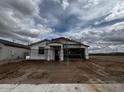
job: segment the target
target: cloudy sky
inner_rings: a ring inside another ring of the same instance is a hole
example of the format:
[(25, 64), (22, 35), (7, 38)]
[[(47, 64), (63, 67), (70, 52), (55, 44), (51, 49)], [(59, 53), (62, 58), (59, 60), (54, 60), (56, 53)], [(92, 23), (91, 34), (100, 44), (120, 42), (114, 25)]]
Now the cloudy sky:
[(47, 38), (49, 39), (58, 37), (63, 36), (75, 39), (89, 45), (90, 47), (90, 52), (110, 52), (114, 51), (124, 52), (124, 0), (0, 0), (0, 38), (4, 39), (13, 40), (23, 43), (22, 42), (26, 43), (29, 42), (35, 42), (39, 40)]

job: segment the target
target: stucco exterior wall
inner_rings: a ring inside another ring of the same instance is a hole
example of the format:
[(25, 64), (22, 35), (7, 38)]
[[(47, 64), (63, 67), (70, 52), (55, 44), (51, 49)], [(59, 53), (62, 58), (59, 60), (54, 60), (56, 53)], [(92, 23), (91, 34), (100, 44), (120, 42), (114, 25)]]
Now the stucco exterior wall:
[(26, 54), (30, 52), (29, 51), (28, 49), (13, 47), (4, 45), (2, 45), (0, 51), (0, 60), (4, 60), (15, 59), (25, 59)]
[(44, 54), (40, 54), (38, 53), (38, 49), (31, 49), (30, 52), (30, 59), (40, 59), (45, 60), (47, 57), (47, 50), (45, 50)]
[(54, 60), (55, 56), (54, 50), (48, 49), (48, 54), (46, 54), (47, 56), (46, 60), (48, 61), (53, 60)]
[(40, 59), (44, 60), (47, 59), (48, 50), (46, 50), (45, 49), (44, 54), (40, 54), (38, 53), (39, 47), (45, 47), (46, 46), (46, 42), (43, 42), (30, 46), (31, 50), (30, 51), (30, 59)]

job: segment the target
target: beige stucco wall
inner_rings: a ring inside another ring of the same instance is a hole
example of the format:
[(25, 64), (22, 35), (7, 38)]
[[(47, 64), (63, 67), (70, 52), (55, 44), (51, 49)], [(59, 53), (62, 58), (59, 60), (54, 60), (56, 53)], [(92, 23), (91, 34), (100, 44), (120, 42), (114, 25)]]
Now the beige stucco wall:
[(46, 49), (44, 53), (45, 54), (38, 54), (39, 47), (45, 47), (46, 46), (46, 42), (43, 42), (30, 46), (31, 50), (30, 51), (30, 59), (40, 59), (44, 60), (47, 59), (47, 55), (48, 51)]
[(45, 50), (44, 54), (40, 54), (38, 53), (38, 49), (31, 49), (30, 54), (30, 59), (43, 59), (43, 60), (47, 58), (47, 50)]
[(4, 60), (15, 59), (25, 59), (25, 56), (27, 55), (24, 55), (30, 51), (27, 49), (14, 47), (3, 45), (1, 45), (0, 54), (0, 60)]

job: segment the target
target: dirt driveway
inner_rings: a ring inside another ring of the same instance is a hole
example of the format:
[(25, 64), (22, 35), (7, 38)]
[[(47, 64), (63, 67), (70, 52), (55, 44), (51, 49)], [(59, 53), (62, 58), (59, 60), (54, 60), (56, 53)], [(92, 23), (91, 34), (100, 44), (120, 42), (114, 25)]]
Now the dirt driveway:
[(115, 56), (107, 56), (101, 57), (103, 56), (97, 56), (99, 57), (94, 56), (89, 60), (85, 61), (65, 62), (50, 62), (32, 61), (28, 61), (17, 63), (10, 63), (2, 65), (0, 65), (0, 84), (44, 84), (51, 83), (49, 84), (62, 83), (78, 83), (97, 84), (109, 84), (120, 83), (124, 83), (124, 57)]

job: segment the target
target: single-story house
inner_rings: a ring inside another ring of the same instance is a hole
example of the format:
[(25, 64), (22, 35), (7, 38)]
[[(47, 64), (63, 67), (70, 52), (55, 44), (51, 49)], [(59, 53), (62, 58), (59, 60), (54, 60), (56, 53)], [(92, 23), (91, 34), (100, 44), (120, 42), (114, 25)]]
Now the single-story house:
[(4, 60), (17, 59), (25, 59), (25, 58), (28, 54), (30, 50), (30, 46), (29, 48), (28, 46), (16, 43), (5, 40), (0, 39), (0, 60)]
[(47, 40), (47, 39), (34, 43), (33, 42), (30, 46), (31, 51), (30, 49), (30, 54), (29, 59), (34, 60), (41, 59), (39, 60), (55, 61), (64, 61), (70, 59), (78, 59), (76, 58), (80, 59), (78, 58), (83, 59), (89, 59), (88, 47), (90, 46), (83, 44), (80, 42), (78, 42), (74, 40), (62, 37), (54, 39), (50, 40)]

